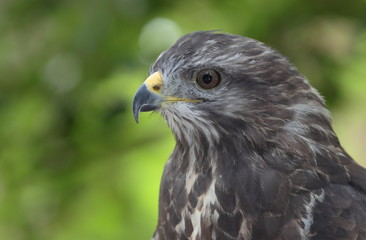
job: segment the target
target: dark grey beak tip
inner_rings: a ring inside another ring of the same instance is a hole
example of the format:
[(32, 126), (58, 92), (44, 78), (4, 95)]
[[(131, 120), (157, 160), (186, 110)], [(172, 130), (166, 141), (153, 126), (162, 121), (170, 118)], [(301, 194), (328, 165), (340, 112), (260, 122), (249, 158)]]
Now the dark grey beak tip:
[(134, 118), (136, 123), (138, 124), (139, 122), (139, 112), (141, 111), (137, 110), (137, 112), (134, 108), (133, 113), (134, 111)]
[(141, 109), (142, 105), (141, 101), (141, 97), (140, 97), (137, 95), (138, 91), (135, 95), (133, 102), (133, 113), (135, 121), (138, 125), (139, 121), (139, 116)]
[(139, 123), (139, 113), (141, 112), (145, 112), (157, 110), (160, 106), (162, 101), (162, 98), (158, 95), (148, 90), (147, 86), (144, 83), (137, 91), (134, 97), (133, 102), (133, 112), (136, 123)]

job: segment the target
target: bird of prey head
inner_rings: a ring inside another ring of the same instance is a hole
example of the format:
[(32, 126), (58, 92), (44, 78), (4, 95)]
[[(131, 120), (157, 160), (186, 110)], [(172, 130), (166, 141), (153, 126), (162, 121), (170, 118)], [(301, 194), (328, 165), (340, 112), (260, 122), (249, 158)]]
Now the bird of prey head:
[(170, 48), (161, 54), (150, 69), (150, 75), (136, 93), (133, 103), (134, 116), (137, 122), (140, 112), (157, 111), (163, 115), (176, 137), (176, 147), (166, 164), (161, 184), (159, 204), (159, 222), (153, 239), (356, 239), (366, 239), (366, 171), (352, 160), (341, 146), (331, 126), (331, 120), (322, 98), (318, 93), (287, 59), (274, 50), (255, 40), (241, 36), (212, 32), (195, 32), (182, 37)]

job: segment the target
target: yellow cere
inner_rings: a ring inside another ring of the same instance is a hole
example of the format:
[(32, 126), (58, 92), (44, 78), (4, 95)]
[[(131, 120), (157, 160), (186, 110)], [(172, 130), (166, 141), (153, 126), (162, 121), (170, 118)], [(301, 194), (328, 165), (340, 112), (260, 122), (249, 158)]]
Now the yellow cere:
[(161, 73), (160, 72), (156, 72), (152, 74), (145, 80), (145, 83), (147, 87), (150, 91), (160, 95), (160, 90), (162, 86), (163, 82)]
[[(152, 74), (145, 80), (145, 83), (147, 87), (149, 90), (150, 91), (156, 94), (161, 95), (160, 90), (163, 84), (163, 81), (162, 76), (160, 72), (156, 72)], [(182, 98), (171, 96), (166, 96), (168, 97), (164, 97), (164, 102), (176, 102), (180, 101), (189, 102), (202, 102), (202, 100), (198, 100)]]

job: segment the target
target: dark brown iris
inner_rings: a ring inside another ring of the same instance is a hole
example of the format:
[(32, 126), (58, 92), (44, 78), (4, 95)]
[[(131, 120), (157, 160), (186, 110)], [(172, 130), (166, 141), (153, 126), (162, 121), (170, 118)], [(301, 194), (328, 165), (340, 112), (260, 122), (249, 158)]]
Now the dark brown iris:
[(197, 78), (196, 80), (199, 86), (204, 89), (211, 89), (215, 87), (220, 83), (221, 79), (221, 78), (218, 72), (214, 70), (210, 69), (205, 69), (203, 70), (202, 70), (198, 73)]

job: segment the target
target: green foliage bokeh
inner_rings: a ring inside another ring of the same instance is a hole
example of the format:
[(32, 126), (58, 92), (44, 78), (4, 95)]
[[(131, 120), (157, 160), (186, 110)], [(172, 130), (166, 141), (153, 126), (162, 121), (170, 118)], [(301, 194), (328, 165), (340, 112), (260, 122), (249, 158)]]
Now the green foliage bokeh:
[(325, 97), (334, 118), (334, 127), (346, 149), (361, 164), (366, 164), (366, 106), (366, 0), (345, 1), (339, 0), (304, 1), (286, 0), (205, 1), (129, 0), (84, 1), (28, 0), (1, 0), (0, 8), (0, 239), (23, 240), (84, 240), (150, 239), (156, 223), (159, 182), (164, 164), (174, 146), (174, 140), (163, 119), (159, 115), (142, 114), (139, 125), (134, 123), (131, 108), (131, 102), (135, 91), (147, 76), (148, 65), (181, 34), (199, 30), (218, 30), (248, 36), (263, 41), (286, 55)]

